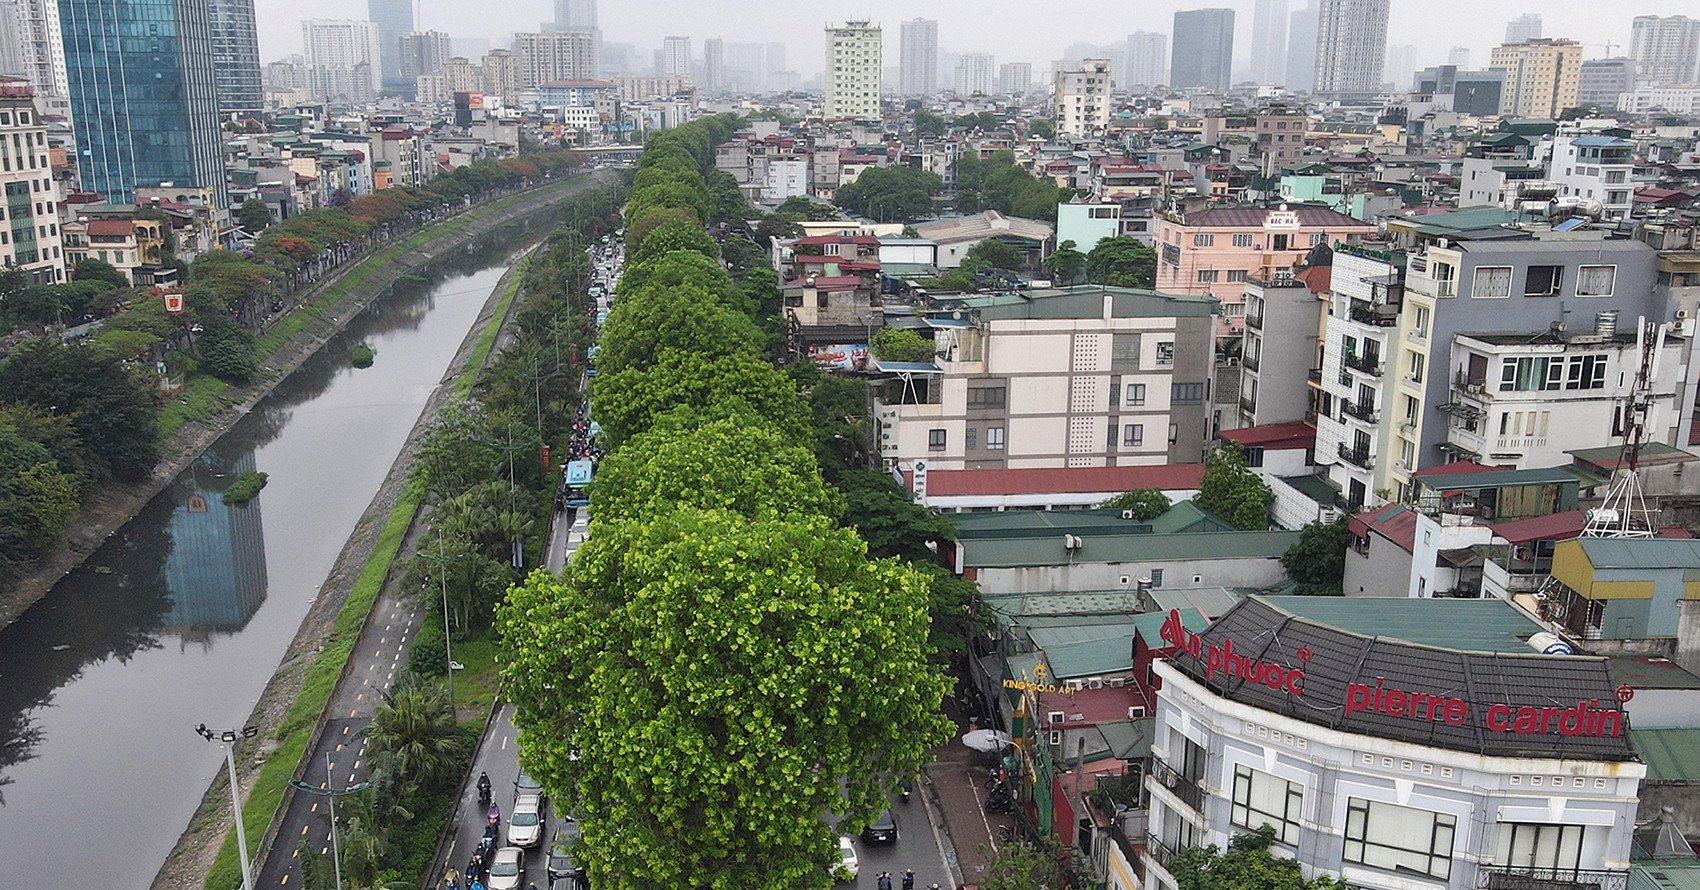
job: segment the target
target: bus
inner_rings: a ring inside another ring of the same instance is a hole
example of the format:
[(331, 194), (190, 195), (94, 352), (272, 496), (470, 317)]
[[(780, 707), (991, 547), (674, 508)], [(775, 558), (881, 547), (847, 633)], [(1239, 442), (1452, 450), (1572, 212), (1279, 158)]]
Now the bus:
[(565, 492), (564, 505), (568, 507), (577, 508), (588, 506), (590, 502), (589, 489), (594, 473), (594, 462), (587, 459), (570, 461), (566, 468), (564, 483)]

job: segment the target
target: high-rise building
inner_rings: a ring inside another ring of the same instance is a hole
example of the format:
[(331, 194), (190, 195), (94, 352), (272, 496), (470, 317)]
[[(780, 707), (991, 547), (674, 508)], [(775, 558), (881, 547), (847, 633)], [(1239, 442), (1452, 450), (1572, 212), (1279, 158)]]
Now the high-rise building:
[(937, 24), (935, 20), (917, 18), (900, 24), (900, 64), (899, 87), (902, 96), (928, 96), (938, 92), (938, 55)]
[(1141, 87), (1148, 88), (1163, 84), (1168, 80), (1168, 35), (1141, 31), (1127, 36), (1125, 54), (1126, 58), (1127, 80), (1122, 87)]
[(1633, 58), (1619, 57), (1615, 58), (1588, 60), (1582, 63), (1579, 81), (1577, 104), (1583, 106), (1597, 106), (1603, 109), (1614, 109), (1618, 107), (1620, 94), (1632, 92), (1637, 84), (1636, 64)]
[(1411, 89), (1415, 70), (1416, 46), (1406, 44), (1402, 45), (1390, 46), (1387, 51), (1387, 60), (1384, 72), (1384, 80), (1392, 85), (1393, 91), (1406, 91)]
[(1289, 14), (1287, 0), (1257, 0), (1254, 9), (1250, 51), (1251, 61), (1251, 78), (1259, 84), (1275, 84), (1281, 82), (1286, 72), (1287, 36)]
[(65, 100), (69, 94), (68, 78), (61, 26), (61, 11), (58, 0), (18, 0), (15, 12), (14, 29), (20, 41), (17, 48), (22, 73), (33, 83), (37, 104), (49, 104), (42, 100)]
[(671, 36), (664, 38), (661, 52), (662, 58), (662, 69), (659, 73), (663, 76), (691, 76), (693, 60), (690, 37)]
[(1582, 44), (1572, 40), (1541, 38), (1518, 44), (1500, 46), (1492, 49), (1489, 68), (1505, 71), (1500, 108), (1500, 115), (1556, 119), (1564, 110), (1577, 105), (1582, 57)]
[(415, 30), (413, 15), (413, 0), (368, 0), (369, 18), (376, 26), (380, 57), (373, 62), (378, 67), (381, 84), (387, 88), (400, 88), (412, 85), (402, 74), (400, 63), (401, 51), (401, 38)]
[(725, 65), (725, 46), (723, 38), (709, 38), (704, 41), (704, 62), (702, 87), (707, 90), (722, 90), (726, 88)]
[[(134, 203), (137, 187), (164, 184), (211, 189), (219, 208), (228, 207), (208, 3), (203, 0), (63, 0), (60, 17), (71, 107), (77, 126), (81, 188), (98, 193), (111, 203)], [(157, 27), (160, 36), (147, 52), (115, 53), (112, 48), (124, 45), (139, 21)]]
[(254, 4), (254, 0), (208, 0), (211, 33), (220, 110), (226, 112), (248, 112), (260, 110), (264, 104)]
[(778, 77), (779, 73), (788, 71), (786, 63), (787, 57), (786, 44), (782, 42), (768, 42), (766, 46), (764, 62), (764, 68), (766, 80), (765, 87), (769, 89), (780, 89), (783, 78)]
[(18, 0), (0, 0), (0, 75), (10, 75), (28, 79), (22, 53), (25, 40), (20, 7)]
[(1231, 85), (1234, 31), (1234, 10), (1225, 8), (1208, 8), (1175, 12), (1173, 20), (1173, 46), (1169, 87), (1177, 89), (1200, 88), (1225, 92)]
[(400, 42), (400, 60), (402, 76), (409, 80), (422, 76), (437, 75), (441, 73), (443, 64), (453, 57), (452, 41), (448, 34), (438, 31), (422, 31), (404, 35)]
[(1003, 63), (999, 68), (999, 94), (1024, 95), (1032, 90), (1032, 64), (1028, 62)]
[[(515, 101), (524, 81), (518, 55), (507, 50), (496, 49), (488, 52), (482, 58), (480, 68), (480, 89), (487, 95), (500, 96), (505, 103)], [(542, 83), (551, 82), (545, 79)]]
[(1447, 64), (1461, 68), (1468, 68), (1470, 56), (1470, 50), (1466, 47), (1456, 46), (1449, 49)]
[[(352, 102), (370, 101), (380, 87), (380, 33), (374, 21), (311, 19), (302, 22), (305, 53), (309, 77), (309, 92), (319, 98), (344, 98)], [(396, 56), (399, 60), (400, 43), (398, 39)]]
[(0, 138), (13, 146), (12, 161), (0, 175), (0, 189), (7, 199), (10, 236), (0, 242), (0, 263), (24, 274), (30, 283), (54, 283), (65, 281), (65, 264), (58, 224), (59, 187), (49, 174), (46, 129), (33, 98), (34, 90), (26, 78), (0, 78)]
[(1636, 61), (1637, 81), (1642, 85), (1657, 86), (1693, 83), (1700, 78), (1697, 68), (1700, 64), (1700, 20), (1681, 15), (1667, 16), (1636, 16), (1632, 23), (1632, 36), (1629, 56)]
[(1512, 44), (1521, 43), (1543, 36), (1543, 23), (1541, 13), (1525, 13), (1509, 21), (1506, 26), (1503, 44)]
[(595, 39), (590, 32), (574, 30), (516, 34), (514, 56), (518, 68), (517, 89), (531, 89), (543, 84), (560, 80), (586, 80), (596, 78)]
[(554, 0), (555, 17), (554, 22), (556, 28), (560, 30), (582, 30), (593, 31), (599, 28), (597, 13), (596, 0)]
[(1309, 92), (1314, 88), (1319, 16), (1318, 0), (1311, 0), (1311, 4), (1292, 13), (1289, 21), (1285, 85), (1288, 89), (1300, 92)]
[(1085, 59), (1078, 70), (1056, 72), (1054, 83), (1054, 121), (1057, 134), (1081, 138), (1103, 134), (1109, 123), (1111, 83), (1109, 60), (1103, 59)]
[[(723, 88), (741, 92), (753, 92), (765, 89), (766, 70), (764, 47), (759, 43), (726, 42), (724, 46), (724, 63)], [(705, 46), (705, 64), (708, 50)]]
[(1317, 53), (1313, 91), (1325, 95), (1372, 95), (1380, 91), (1386, 58), (1386, 34), (1390, 0), (1318, 0)]
[(847, 21), (842, 27), (828, 26), (825, 31), (826, 44), (823, 101), (823, 115), (827, 118), (846, 118), (877, 120), (881, 117), (880, 100), (883, 57), (882, 29), (864, 20)]
[(997, 86), (995, 59), (991, 54), (980, 52), (963, 53), (956, 70), (954, 81), (954, 90), (958, 96), (969, 96), (977, 94), (991, 95)]
[(482, 89), (478, 69), (466, 58), (457, 56), (450, 59), (443, 66), (443, 79), (446, 92), (451, 94), (455, 92), (474, 92)]

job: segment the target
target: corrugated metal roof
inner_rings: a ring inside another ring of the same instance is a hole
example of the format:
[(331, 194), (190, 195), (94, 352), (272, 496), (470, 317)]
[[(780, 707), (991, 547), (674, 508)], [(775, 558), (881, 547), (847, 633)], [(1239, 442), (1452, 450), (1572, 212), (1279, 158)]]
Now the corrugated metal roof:
[(1085, 640), (1049, 647), (1044, 650), (1046, 659), (1050, 666), (1050, 676), (1060, 680), (1130, 671), (1133, 665), (1132, 646), (1128, 637)]
[(1636, 749), (1647, 768), (1647, 781), (1700, 781), (1700, 728), (1671, 728), (1667, 729), (1632, 729), (1630, 735)]
[(1097, 727), (1110, 751), (1119, 759), (1124, 760), (1140, 759), (1149, 755), (1155, 735), (1155, 717), (1149, 717), (1137, 720), (1107, 723), (1099, 723)]
[(1657, 861), (1635, 865), (1630, 872), (1628, 890), (1700, 890), (1700, 860), (1690, 859), (1674, 862)]
[(1469, 490), (1515, 486), (1563, 483), (1576, 483), (1576, 477), (1560, 467), (1498, 470), (1453, 473), (1439, 473), (1420, 477), (1423, 485), (1436, 490)]
[(1217, 532), (1126, 535), (1084, 535), (1082, 547), (1071, 552), (1065, 549), (1063, 532), (1042, 536), (999, 538), (964, 543), (964, 566), (970, 568), (1017, 568), (1064, 565), (1075, 563), (1141, 563), (1207, 559), (1277, 559), (1299, 541), (1300, 533), (1295, 531)]
[(1637, 689), (1700, 689), (1700, 678), (1667, 658), (1652, 656), (1608, 656), (1608, 666), (1615, 681)]
[(1577, 539), (1592, 566), (1596, 569), (1634, 568), (1651, 569), (1674, 568), (1700, 568), (1700, 539), (1644, 538), (1606, 538), (1585, 537)]
[(1401, 640), (1420, 645), (1438, 646), (1462, 651), (1532, 653), (1525, 640), (1544, 629), (1514, 605), (1496, 598), (1468, 599), (1388, 597), (1342, 597), (1278, 596), (1262, 599), (1293, 615), (1355, 634)]

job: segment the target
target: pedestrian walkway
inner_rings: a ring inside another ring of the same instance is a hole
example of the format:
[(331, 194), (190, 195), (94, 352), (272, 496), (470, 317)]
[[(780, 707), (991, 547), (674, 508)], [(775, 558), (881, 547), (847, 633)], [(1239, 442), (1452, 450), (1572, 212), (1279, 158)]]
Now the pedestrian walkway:
[(968, 749), (959, 740), (966, 727), (958, 727), (955, 738), (932, 752), (933, 762), (924, 769), (928, 789), (943, 815), (945, 828), (954, 851), (952, 864), (963, 885), (972, 886), (983, 880), (987, 865), (995, 856), (1002, 837), (1008, 837), (1015, 824), (1012, 816), (1005, 814), (987, 814), (984, 805), (986, 794), (985, 781), (989, 755)]

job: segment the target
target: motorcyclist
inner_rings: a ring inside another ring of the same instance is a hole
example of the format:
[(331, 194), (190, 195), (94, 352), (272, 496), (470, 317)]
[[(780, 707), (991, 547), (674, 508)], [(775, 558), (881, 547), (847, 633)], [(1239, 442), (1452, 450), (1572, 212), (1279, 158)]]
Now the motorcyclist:
[(481, 802), (487, 804), (490, 799), (491, 795), (492, 784), (486, 772), (481, 771), (480, 775), (477, 781), (477, 788)]
[(878, 876), (877, 890), (893, 890), (892, 878), (890, 872), (883, 872)]
[(914, 890), (914, 885), (915, 877), (912, 869), (905, 869), (902, 878), (902, 890)]

